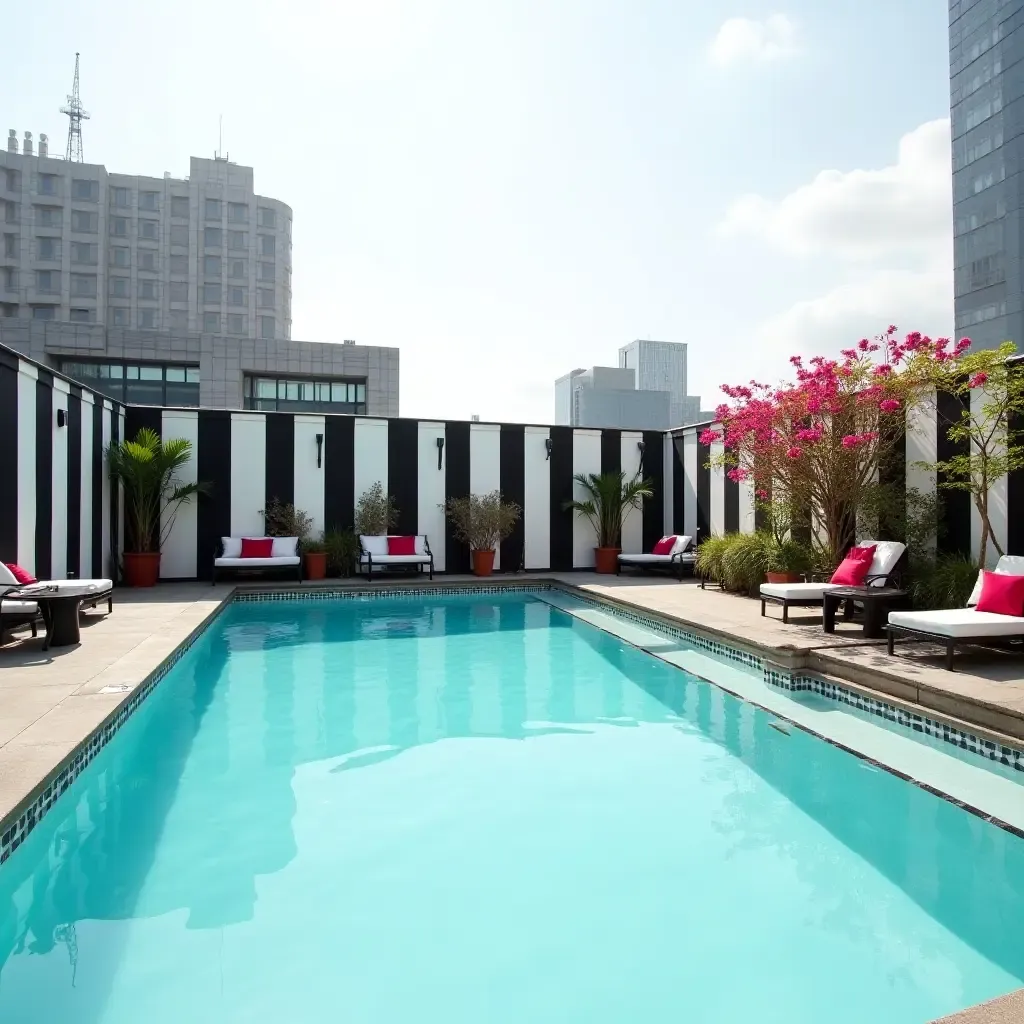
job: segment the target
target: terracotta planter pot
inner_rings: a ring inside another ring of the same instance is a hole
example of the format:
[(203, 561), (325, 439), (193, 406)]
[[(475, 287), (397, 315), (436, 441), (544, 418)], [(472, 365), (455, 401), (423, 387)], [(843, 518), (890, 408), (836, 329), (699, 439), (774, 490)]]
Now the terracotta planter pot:
[(125, 583), (131, 587), (152, 587), (157, 583), (159, 576), (160, 560), (161, 556), (159, 552), (144, 552), (134, 553), (124, 552), (123, 559)]
[(618, 565), (618, 556), (621, 552), (621, 548), (607, 547), (595, 547), (595, 572), (602, 574), (612, 574), (616, 573)]
[(794, 572), (766, 572), (766, 581), (770, 584), (783, 584), (798, 583), (802, 581), (801, 574)]
[(472, 562), (474, 574), (478, 576), (488, 576), (492, 574), (495, 555), (495, 550), (472, 550)]
[(304, 559), (304, 575), (307, 580), (320, 580), (326, 578), (327, 558), (326, 552), (306, 552), (303, 557)]

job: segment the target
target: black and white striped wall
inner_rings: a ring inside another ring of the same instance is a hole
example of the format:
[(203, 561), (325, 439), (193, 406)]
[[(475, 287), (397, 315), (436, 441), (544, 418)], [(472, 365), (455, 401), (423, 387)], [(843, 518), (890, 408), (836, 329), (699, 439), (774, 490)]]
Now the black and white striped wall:
[(41, 579), (67, 577), (116, 578), (112, 553), (117, 547), (119, 516), (112, 515), (111, 492), (103, 455), (105, 447), (124, 435), (124, 407), (18, 356), (7, 349), (0, 349), (0, 561), (17, 563)]
[[(657, 496), (626, 516), (622, 548), (634, 552), (648, 550), (663, 532), (663, 437), (662, 433), (432, 420), (382, 419), (349, 416), (128, 407), (126, 421), (128, 436), (149, 425), (165, 438), (182, 437), (192, 440), (194, 456), (183, 477), (210, 483), (211, 492), (180, 511), (164, 546), (160, 572), (164, 578), (208, 578), (219, 537), (262, 534), (261, 510), (271, 498), (293, 503), (313, 517), (315, 530), (352, 527), (357, 498), (378, 480), (393, 497), (399, 514), (397, 532), (427, 534), (438, 571), (465, 572), (471, 567), (468, 548), (455, 540), (440, 508), (446, 498), (498, 490), (524, 509), (515, 533), (501, 544), (496, 560), (497, 570), (538, 569), (566, 570), (593, 566), (594, 535), (588, 523), (562, 507), (574, 494), (574, 474), (622, 469), (632, 474), (640, 468), (655, 481)], [(317, 436), (323, 436), (319, 466)]]

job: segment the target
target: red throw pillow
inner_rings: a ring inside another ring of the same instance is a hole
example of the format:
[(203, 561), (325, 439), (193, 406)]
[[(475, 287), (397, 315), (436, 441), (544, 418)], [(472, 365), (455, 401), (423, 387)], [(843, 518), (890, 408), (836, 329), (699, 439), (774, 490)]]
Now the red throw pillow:
[(982, 590), (976, 608), (978, 612), (987, 612), (1018, 617), (1024, 616), (1024, 576), (1013, 576), (987, 571), (983, 572)]
[(415, 555), (415, 536), (388, 536), (387, 540), (388, 544), (388, 555)]
[(19, 584), (24, 585), (34, 584), (39, 581), (35, 577), (17, 564), (9, 563), (4, 563), (6, 567), (16, 579)]
[(835, 571), (830, 579), (830, 583), (845, 586), (862, 586), (874, 558), (875, 545), (865, 547), (852, 547), (844, 560)]
[(268, 558), (272, 556), (273, 538), (242, 538), (241, 547), (240, 558)]
[(662, 537), (653, 547), (652, 554), (659, 555), (670, 555), (676, 539), (674, 535)]

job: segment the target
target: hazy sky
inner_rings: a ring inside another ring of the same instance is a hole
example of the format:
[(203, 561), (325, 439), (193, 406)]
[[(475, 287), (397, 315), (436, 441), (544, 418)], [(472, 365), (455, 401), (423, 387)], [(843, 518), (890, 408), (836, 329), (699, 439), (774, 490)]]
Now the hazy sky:
[(951, 334), (952, 299), (947, 12), (936, 0), (736, 0), (303, 0), (293, 3), (176, 0), (173, 4), (54, 1), (45, 5), (15, 4), (5, 14), (5, 51), (0, 70), (4, 127), (49, 133), (53, 151), (63, 151), (68, 123), (57, 111), (71, 85), (75, 50), (81, 50), (85, 158), (122, 173), (186, 175), (189, 155), (213, 155), (220, 113), (230, 158), (254, 166), (257, 192), (286, 201), (294, 210), (293, 338), (399, 346), (401, 350), (401, 414), (550, 422), (554, 378), (574, 367), (615, 363), (617, 347), (639, 336), (689, 342), (691, 389), (713, 407), (719, 382), (783, 375), (791, 351), (832, 350), (888, 325)]

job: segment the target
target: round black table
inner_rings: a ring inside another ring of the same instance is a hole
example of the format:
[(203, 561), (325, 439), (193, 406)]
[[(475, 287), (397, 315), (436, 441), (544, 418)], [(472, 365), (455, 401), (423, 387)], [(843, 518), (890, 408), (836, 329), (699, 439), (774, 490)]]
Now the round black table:
[(6, 593), (4, 598), (38, 603), (46, 628), (43, 650), (47, 650), (50, 646), (68, 646), (80, 643), (79, 611), (82, 601), (96, 594), (95, 587), (67, 585), (58, 588), (29, 586), (23, 589)]
[(834, 633), (836, 613), (840, 604), (854, 601), (864, 604), (863, 634), (865, 638), (881, 638), (888, 618), (888, 611), (892, 606), (904, 603), (908, 596), (908, 591), (890, 587), (859, 586), (861, 587), (840, 587), (826, 590), (823, 599), (823, 630), (828, 633)]

